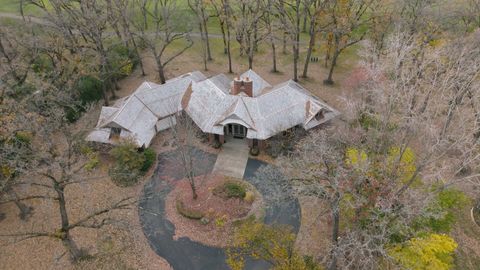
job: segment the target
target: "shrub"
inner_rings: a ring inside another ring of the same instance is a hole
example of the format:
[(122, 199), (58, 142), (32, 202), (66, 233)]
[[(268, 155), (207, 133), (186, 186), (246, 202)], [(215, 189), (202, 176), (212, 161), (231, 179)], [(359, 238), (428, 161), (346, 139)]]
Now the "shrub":
[(456, 221), (456, 213), (467, 205), (468, 201), (468, 197), (461, 191), (454, 189), (446, 189), (439, 192), (434, 202), (428, 207), (427, 212), (428, 216), (424, 217), (423, 216), (417, 219), (414, 224), (416, 229), (424, 229), (430, 231), (430, 230), (437, 233), (448, 233)]
[(247, 191), (245, 194), (244, 200), (249, 203), (252, 203), (255, 199), (255, 194), (251, 191)]
[(79, 98), (83, 106), (84, 105), (97, 101), (103, 98), (103, 82), (92, 76), (88, 75), (80, 78), (76, 83), (75, 87), (79, 96)]
[(401, 266), (406, 269), (418, 270), (429, 269), (443, 270), (451, 269), (453, 262), (453, 258), (454, 252), (458, 245), (452, 238), (447, 235), (441, 234), (430, 234), (423, 237), (410, 239), (405, 243), (392, 246), (388, 250), (388, 254)]
[(259, 148), (257, 147), (254, 147), (250, 148), (250, 154), (253, 156), (258, 156), (259, 154)]
[(36, 73), (48, 73), (52, 72), (54, 67), (53, 64), (52, 60), (45, 54), (39, 54), (34, 60), (32, 66), (32, 70)]
[(6, 94), (14, 99), (20, 99), (29, 95), (30, 95), (36, 91), (36, 87), (34, 85), (27, 83), (22, 83), (24, 84), (13, 86), (15, 87), (9, 88), (7, 86), (6, 93)]
[(272, 157), (275, 158), (279, 156), (287, 154), (292, 151), (293, 151), (296, 143), (306, 136), (306, 132), (303, 128), (299, 126), (295, 126), (295, 127), (274, 136), (268, 140), (268, 146), (264, 151)]
[(148, 171), (150, 169), (154, 162), (156, 157), (156, 153), (153, 149), (149, 148), (147, 148), (143, 153), (145, 160), (141, 169), (142, 172), (144, 173)]
[(92, 171), (94, 169), (98, 166), (100, 162), (99, 159), (98, 154), (93, 152), (94, 153), (89, 154), (89, 159), (85, 165), (85, 169), (88, 171)]
[(65, 107), (65, 117), (69, 123), (73, 123), (77, 121), (81, 116), (83, 109), (79, 106), (67, 106), (69, 107)]
[(139, 152), (136, 146), (133, 142), (128, 141), (124, 141), (118, 145), (109, 152), (114, 157), (115, 161), (114, 165), (109, 171), (110, 176), (115, 183), (121, 186), (129, 186), (135, 184), (138, 180), (138, 178), (142, 175), (141, 170), (143, 167), (145, 162), (145, 158), (144, 154)]
[(239, 198), (243, 199), (246, 195), (246, 191), (245, 187), (241, 184), (234, 181), (227, 181), (221, 185), (214, 188), (213, 193), (213, 194), (222, 198)]
[(187, 218), (192, 219), (199, 220), (203, 218), (204, 216), (204, 214), (202, 212), (187, 208), (181, 200), (177, 199), (176, 202), (176, 208), (178, 213)]
[(231, 247), (226, 249), (227, 261), (228, 266), (232, 269), (244, 269), (245, 262), (248, 257), (272, 262), (272, 269), (316, 269), (312, 267), (313, 261), (309, 262), (310, 268), (307, 268), (307, 263), (295, 248), (295, 235), (289, 227), (285, 226), (274, 226), (248, 220), (236, 228)]
[(129, 75), (132, 73), (134, 66), (134, 60), (135, 58), (128, 48), (126, 46), (119, 44), (109, 47), (109, 51), (107, 56), (110, 66), (115, 73), (114, 76), (119, 79)]
[(213, 148), (218, 149), (221, 147), (221, 143), (217, 140), (215, 140), (212, 145)]
[(14, 136), (16, 141), (21, 144), (24, 145), (30, 145), (32, 139), (32, 135), (30, 132), (26, 131), (17, 131)]
[(215, 223), (216, 227), (221, 228), (223, 228), (225, 225), (227, 221), (227, 217), (225, 215), (221, 217), (220, 217), (216, 219), (215, 218)]

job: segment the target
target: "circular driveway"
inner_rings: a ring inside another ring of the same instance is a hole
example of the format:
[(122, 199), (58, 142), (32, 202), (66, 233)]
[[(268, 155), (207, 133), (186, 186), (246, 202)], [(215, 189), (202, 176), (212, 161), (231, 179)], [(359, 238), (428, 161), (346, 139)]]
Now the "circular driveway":
[[(177, 240), (173, 239), (175, 228), (173, 224), (165, 218), (165, 198), (172, 189), (175, 181), (184, 178), (183, 168), (177, 164), (180, 162), (178, 152), (172, 151), (158, 155), (158, 165), (150, 181), (145, 184), (143, 193), (138, 207), (141, 226), (153, 250), (160, 256), (166, 259), (175, 270), (205, 270), (230, 269), (225, 262), (226, 255), (222, 248), (210, 247), (183, 237)], [(268, 224), (287, 224), (292, 226), (294, 232), (297, 233), (300, 225), (300, 210), (298, 200), (289, 198), (284, 201), (269, 205), (267, 200), (265, 220), (263, 221)], [(215, 163), (217, 156), (197, 149), (193, 149), (195, 170), (196, 175), (206, 174), (211, 172)], [(256, 185), (257, 181), (253, 181), (256, 171), (266, 163), (253, 159), (248, 159), (243, 179), (253, 184), (263, 195), (272, 190), (267, 190), (264, 185)], [(246, 264), (246, 269), (268, 269), (269, 265), (265, 261), (249, 260)]]

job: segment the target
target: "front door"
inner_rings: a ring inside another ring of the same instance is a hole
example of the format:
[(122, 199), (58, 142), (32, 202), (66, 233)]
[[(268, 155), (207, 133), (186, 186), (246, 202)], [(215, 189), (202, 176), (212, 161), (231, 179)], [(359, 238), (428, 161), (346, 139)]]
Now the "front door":
[(229, 135), (233, 135), (234, 138), (240, 138), (242, 139), (246, 137), (247, 132), (247, 128), (241, 125), (237, 124), (228, 124), (228, 129), (227, 127), (228, 133)]

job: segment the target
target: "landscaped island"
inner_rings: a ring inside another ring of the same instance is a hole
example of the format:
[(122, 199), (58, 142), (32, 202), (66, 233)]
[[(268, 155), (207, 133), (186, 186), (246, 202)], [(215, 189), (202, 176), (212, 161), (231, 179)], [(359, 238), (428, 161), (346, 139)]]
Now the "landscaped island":
[(262, 219), (264, 211), (263, 199), (261, 195), (252, 185), (245, 181), (226, 176), (213, 174), (196, 177), (198, 198), (193, 199), (192, 193), (188, 181), (184, 179), (177, 182), (174, 189), (170, 192), (166, 199), (166, 216), (175, 226), (175, 238), (186, 237), (198, 242), (211, 246), (226, 247), (231, 242), (235, 227), (247, 219)]

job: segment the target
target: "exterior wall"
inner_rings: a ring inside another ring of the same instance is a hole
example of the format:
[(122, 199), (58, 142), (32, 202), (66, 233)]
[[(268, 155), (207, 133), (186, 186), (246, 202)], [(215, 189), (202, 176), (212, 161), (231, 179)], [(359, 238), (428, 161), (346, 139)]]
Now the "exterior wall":
[(258, 140), (258, 145), (259, 149), (263, 151), (264, 150), (266, 149), (266, 140)]
[(208, 134), (209, 143), (211, 144), (214, 143), (214, 134), (210, 133), (206, 133)]
[(208, 140), (210, 144), (213, 144), (215, 141), (215, 137), (218, 136), (219, 140), (220, 143), (223, 144), (225, 143), (224, 135), (220, 135), (211, 133), (207, 133), (208, 135)]

